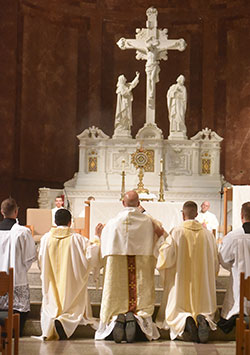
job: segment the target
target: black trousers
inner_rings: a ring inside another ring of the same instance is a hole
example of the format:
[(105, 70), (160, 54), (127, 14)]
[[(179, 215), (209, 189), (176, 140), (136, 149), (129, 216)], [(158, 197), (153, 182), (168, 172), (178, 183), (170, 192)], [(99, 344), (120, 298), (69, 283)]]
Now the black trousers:
[(20, 337), (24, 336), (23, 335), (23, 332), (26, 320), (29, 312), (22, 312), (15, 310), (12, 311), (15, 313), (19, 313), (20, 315)]

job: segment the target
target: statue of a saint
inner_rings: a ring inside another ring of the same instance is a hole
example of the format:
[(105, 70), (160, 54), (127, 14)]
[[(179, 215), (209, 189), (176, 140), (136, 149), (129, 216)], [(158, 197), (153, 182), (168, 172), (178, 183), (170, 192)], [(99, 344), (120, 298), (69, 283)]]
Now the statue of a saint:
[(128, 83), (126, 78), (123, 74), (118, 77), (116, 94), (117, 94), (117, 101), (115, 117), (115, 130), (114, 135), (118, 135), (123, 132), (126, 133), (126, 132), (130, 134), (130, 129), (132, 125), (132, 105), (133, 97), (132, 90), (136, 87), (139, 82), (139, 72), (136, 72), (136, 75), (134, 79), (131, 83)]
[(170, 135), (174, 132), (183, 132), (186, 136), (185, 116), (187, 104), (187, 96), (186, 87), (184, 86), (185, 78), (182, 74), (176, 80), (177, 83), (172, 85), (169, 89), (167, 93), (167, 103), (169, 115), (170, 127)]

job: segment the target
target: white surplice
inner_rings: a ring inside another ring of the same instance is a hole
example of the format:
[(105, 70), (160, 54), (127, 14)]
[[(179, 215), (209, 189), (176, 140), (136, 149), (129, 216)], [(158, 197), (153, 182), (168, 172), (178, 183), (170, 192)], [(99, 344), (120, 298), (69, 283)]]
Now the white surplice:
[(215, 214), (214, 214), (209, 211), (204, 212), (206, 213), (199, 212), (196, 218), (197, 221), (204, 225), (206, 225), (206, 228), (210, 231), (214, 230), (212, 229), (218, 230), (219, 223)]
[[(229, 282), (226, 294), (224, 300), (221, 315), (224, 319), (228, 319), (234, 315), (239, 314), (240, 286), (240, 273), (243, 272), (245, 273), (245, 278), (250, 277), (250, 234), (245, 233), (244, 229), (241, 227), (227, 234), (223, 239), (222, 243), (219, 248), (219, 259), (222, 266), (226, 269), (230, 271), (230, 275)], [(250, 302), (245, 301), (244, 308), (244, 313), (250, 315)]]
[[(3, 271), (8, 272), (10, 266), (14, 268), (14, 298), (13, 309), (23, 312), (28, 312), (30, 308), (29, 290), (27, 273), (32, 264), (37, 258), (35, 243), (29, 229), (16, 223), (10, 230), (0, 230), (0, 270)], [(7, 302), (7, 297), (0, 297), (0, 309), (5, 309), (8, 307)]]
[(216, 290), (215, 279), (219, 269), (217, 248), (214, 236), (198, 222), (194, 220), (187, 220), (179, 227), (174, 228), (161, 246), (157, 263), (157, 268), (161, 271), (164, 281), (164, 289), (162, 301), (156, 320), (156, 323), (159, 328), (170, 329), (170, 336), (172, 340), (183, 334), (187, 317), (191, 316), (195, 319), (198, 314), (203, 314), (210, 325), (211, 329), (217, 329), (213, 319), (217, 308), (216, 303)]
[(100, 324), (95, 336), (96, 340), (105, 339), (112, 331), (114, 327), (117, 315), (121, 313), (126, 314), (129, 310), (129, 293), (128, 270), (128, 256), (135, 256), (135, 267), (133, 271), (135, 279), (136, 297), (135, 303), (136, 307), (135, 316), (140, 327), (149, 340), (160, 338), (156, 325), (152, 322), (152, 315), (154, 310), (155, 300), (154, 271), (160, 243), (162, 243), (162, 238), (158, 239), (154, 234), (154, 229), (152, 221), (150, 217), (140, 212), (137, 208), (131, 207), (127, 207), (114, 218), (107, 223), (102, 232), (101, 241), (101, 255), (104, 260), (104, 280), (103, 291), (100, 315)]
[(99, 262), (99, 240), (97, 236), (95, 242), (90, 242), (88, 239), (77, 233), (73, 233), (71, 229), (67, 227), (57, 227), (52, 229), (42, 237), (39, 255), (39, 259), (41, 266), (42, 292), (43, 296), (41, 314), (42, 337), (48, 340), (58, 338), (57, 334), (54, 327), (54, 322), (56, 318), (61, 322), (67, 337), (71, 336), (79, 324), (91, 324), (96, 330), (98, 323), (92, 316), (92, 312), (87, 289), (88, 278), (91, 269), (98, 268)]

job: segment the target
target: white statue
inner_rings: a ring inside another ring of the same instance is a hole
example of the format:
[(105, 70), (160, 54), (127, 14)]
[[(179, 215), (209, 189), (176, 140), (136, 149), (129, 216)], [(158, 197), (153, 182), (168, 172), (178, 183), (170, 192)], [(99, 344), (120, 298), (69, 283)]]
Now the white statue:
[(170, 127), (170, 135), (175, 132), (181, 132), (186, 135), (185, 116), (187, 104), (187, 96), (186, 87), (184, 86), (185, 78), (183, 75), (180, 75), (176, 81), (178, 83), (171, 85), (167, 93), (167, 103), (169, 115)]
[(154, 46), (149, 46), (147, 49), (147, 60), (145, 68), (147, 74), (148, 80), (149, 99), (150, 98), (154, 98), (155, 84), (159, 82), (159, 75), (160, 69), (159, 64), (159, 60), (156, 60), (157, 56), (157, 52)]
[(134, 79), (131, 83), (128, 83), (126, 78), (123, 74), (118, 77), (116, 94), (117, 94), (117, 101), (115, 117), (115, 131), (114, 136), (120, 134), (118, 133), (126, 132), (130, 134), (130, 129), (132, 125), (132, 105), (133, 97), (132, 90), (136, 87), (139, 82), (139, 72), (136, 72), (136, 75)]
[(116, 44), (123, 50), (132, 49), (136, 50), (136, 60), (145, 60), (146, 62), (145, 68), (147, 80), (146, 87), (146, 125), (156, 125), (155, 120), (156, 107), (155, 103), (156, 95), (156, 85), (159, 81), (160, 63), (161, 60), (167, 61), (168, 57), (168, 50), (176, 50), (183, 51), (186, 47), (186, 42), (182, 39), (168, 39), (168, 29), (158, 29), (157, 24), (157, 18), (158, 12), (155, 8), (151, 7), (146, 11), (147, 17), (146, 28), (136, 29), (136, 39), (131, 39), (121, 38)]

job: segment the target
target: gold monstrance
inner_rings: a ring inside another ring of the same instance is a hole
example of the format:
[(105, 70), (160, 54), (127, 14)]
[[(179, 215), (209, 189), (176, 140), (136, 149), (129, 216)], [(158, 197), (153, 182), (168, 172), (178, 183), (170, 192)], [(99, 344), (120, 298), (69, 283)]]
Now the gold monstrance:
[(149, 190), (145, 188), (143, 183), (144, 171), (146, 167), (150, 165), (149, 152), (146, 150), (141, 146), (141, 147), (137, 149), (135, 153), (131, 154), (132, 159), (131, 160), (132, 164), (134, 165), (136, 169), (139, 169), (138, 178), (139, 178), (139, 182), (135, 191), (139, 194), (144, 193), (149, 194)]

